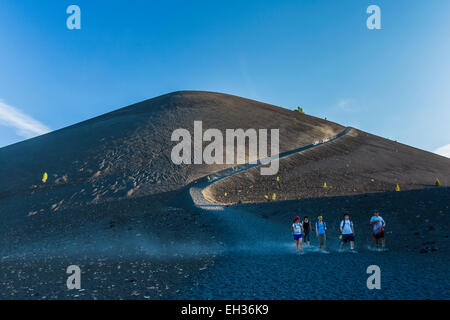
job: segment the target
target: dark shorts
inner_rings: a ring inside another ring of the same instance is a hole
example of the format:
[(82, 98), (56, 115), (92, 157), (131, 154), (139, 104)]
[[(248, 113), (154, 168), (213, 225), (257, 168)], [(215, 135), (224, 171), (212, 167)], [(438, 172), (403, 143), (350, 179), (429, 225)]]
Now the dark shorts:
[(302, 238), (302, 234), (295, 234), (293, 235), (294, 239), (294, 240), (298, 240)]
[(382, 231), (376, 234), (374, 234), (374, 238), (376, 239), (380, 239), (384, 238), (384, 230), (382, 230)]
[(304, 236), (303, 234), (304, 241), (310, 241), (310, 233), (308, 232), (309, 233), (304, 233)]
[(345, 234), (343, 235), (342, 236), (342, 242), (346, 243), (347, 242), (353, 242), (354, 240), (354, 235), (352, 234)]

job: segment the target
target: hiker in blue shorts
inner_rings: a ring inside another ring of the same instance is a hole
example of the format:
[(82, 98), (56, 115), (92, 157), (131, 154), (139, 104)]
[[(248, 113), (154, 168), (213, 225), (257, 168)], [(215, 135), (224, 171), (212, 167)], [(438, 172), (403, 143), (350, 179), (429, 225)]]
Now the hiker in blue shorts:
[[(299, 216), (295, 216), (294, 218), (294, 222), (292, 226), (293, 237), (296, 243), (297, 254), (298, 253), (303, 254), (302, 235), (302, 226), (300, 222), (300, 218)], [(299, 251), (299, 246), (300, 248), (301, 251)]]

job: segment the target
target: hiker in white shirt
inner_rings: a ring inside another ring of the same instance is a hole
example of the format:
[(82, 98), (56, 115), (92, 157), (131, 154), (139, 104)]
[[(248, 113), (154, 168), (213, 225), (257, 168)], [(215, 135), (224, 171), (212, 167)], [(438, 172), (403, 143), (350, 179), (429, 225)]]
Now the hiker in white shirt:
[(350, 219), (349, 214), (346, 213), (344, 216), (344, 220), (341, 221), (340, 226), (340, 231), (342, 235), (341, 248), (342, 251), (344, 248), (345, 243), (350, 242), (350, 249), (354, 251), (354, 240), (355, 242), (354, 235), (354, 228), (353, 223)]

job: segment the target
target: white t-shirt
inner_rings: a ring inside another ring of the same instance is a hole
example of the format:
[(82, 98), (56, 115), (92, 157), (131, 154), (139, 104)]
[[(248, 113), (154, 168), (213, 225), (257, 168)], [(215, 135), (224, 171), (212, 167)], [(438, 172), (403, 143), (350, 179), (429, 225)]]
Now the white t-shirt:
[(301, 224), (299, 223), (295, 223), (292, 225), (294, 232), (294, 234), (299, 234), (303, 233), (301, 231)]
[(353, 233), (352, 229), (353, 225), (353, 222), (349, 220), (343, 220), (340, 225), (343, 229), (342, 234), (351, 234)]

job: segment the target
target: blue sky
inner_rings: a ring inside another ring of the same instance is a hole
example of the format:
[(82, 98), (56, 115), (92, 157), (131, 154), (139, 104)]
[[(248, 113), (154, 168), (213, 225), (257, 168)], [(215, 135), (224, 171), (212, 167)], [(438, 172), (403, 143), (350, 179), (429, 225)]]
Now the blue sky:
[[(177, 90), (205, 90), (229, 93), (293, 109), (300, 104), (308, 114), (322, 117), (430, 151), (450, 145), (450, 0), (408, 1), (404, 0), (280, 1), (107, 1), (1, 0), (0, 5), (0, 146), (4, 146), (47, 131), (61, 128), (139, 101)], [(66, 7), (76, 3), (81, 9), (82, 30), (68, 30), (66, 26)], [(367, 8), (371, 3), (381, 7), (381, 30), (370, 30), (366, 28)]]

